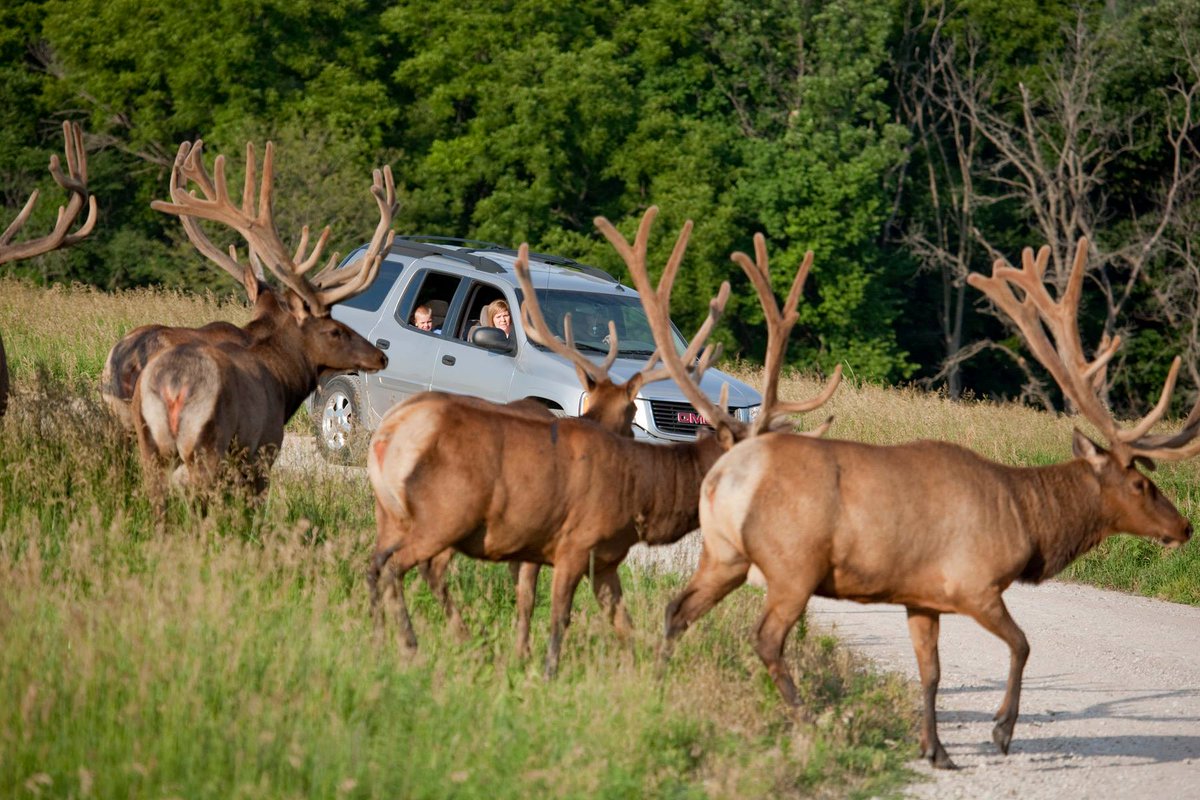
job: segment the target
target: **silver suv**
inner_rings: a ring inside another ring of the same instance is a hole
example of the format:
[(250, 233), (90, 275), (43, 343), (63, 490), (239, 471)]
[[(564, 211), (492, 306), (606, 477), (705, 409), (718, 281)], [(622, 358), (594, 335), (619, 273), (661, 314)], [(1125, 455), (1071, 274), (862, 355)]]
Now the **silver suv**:
[[(431, 237), (399, 237), (384, 259), (370, 289), (334, 307), (332, 314), (389, 354), (388, 367), (378, 373), (326, 375), (308, 402), (320, 449), (331, 461), (355, 460), (362, 444), (389, 408), (412, 395), (430, 389), (473, 395), (498, 402), (534, 398), (561, 415), (580, 415), (586, 399), (571, 363), (528, 339), (518, 312), (522, 296), (513, 265), (517, 251), (488, 243)], [(608, 321), (615, 321), (620, 349), (610, 374), (622, 382), (642, 368), (655, 347), (637, 292), (603, 271), (562, 257), (530, 253), (530, 272), (543, 314), (557, 334), (565, 313), (571, 313), (577, 349), (599, 361), (607, 354)], [(636, 397), (635, 437), (664, 441), (693, 439), (705, 422), (671, 380), (645, 385)], [(757, 414), (762, 398), (752, 387), (714, 369), (705, 373), (701, 388), (716, 401), (723, 383), (729, 385), (729, 410), (747, 422)], [(512, 310), (512, 336), (481, 324), (481, 315), (490, 304), (502, 298)], [(432, 313), (432, 331), (415, 326), (415, 310)], [(343, 265), (359, 257), (365, 246), (348, 256)], [(674, 331), (681, 354), (686, 341)]]

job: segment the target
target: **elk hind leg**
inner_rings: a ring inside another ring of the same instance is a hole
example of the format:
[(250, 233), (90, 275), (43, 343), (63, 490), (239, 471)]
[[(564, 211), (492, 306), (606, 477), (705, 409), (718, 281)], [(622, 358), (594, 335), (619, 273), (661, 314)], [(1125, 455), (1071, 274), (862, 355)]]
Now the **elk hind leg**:
[(787, 636), (804, 612), (811, 593), (809, 589), (792, 586), (780, 587), (780, 580), (772, 584), (768, 583), (766, 606), (757, 627), (755, 649), (785, 701), (791, 706), (798, 706), (798, 695), (794, 681), (783, 657)]
[(593, 577), (593, 593), (606, 618), (613, 626), (619, 638), (623, 641), (627, 641), (633, 632), (633, 623), (623, 598), (623, 591), (618, 572), (619, 564), (614, 564), (596, 573)]
[(956, 769), (937, 735), (936, 697), (940, 676), (940, 663), (938, 649), (940, 618), (939, 612), (911, 607), (907, 609), (910, 634), (917, 660), (923, 693), (923, 716), (920, 740), (922, 757), (929, 759), (936, 769)]
[(1010, 647), (1010, 667), (1005, 695), (1002, 703), (995, 716), (997, 722), (993, 729), (993, 741), (1004, 755), (1008, 752), (1019, 711), (1019, 703), (1023, 671), (1029, 655), (1030, 649), (1025, 635), (1012, 618), (998, 592), (977, 608), (965, 609), (979, 624), (1005, 642)]
[(451, 549), (446, 549), (432, 558), (421, 562), (418, 566), (423, 578), (440, 604), (453, 634), (460, 642), (468, 640), (470, 635), (459, 610), (452, 600), (446, 580), (446, 571), (455, 552)]
[(667, 663), (673, 650), (675, 641), (692, 624), (711, 609), (732, 591), (745, 583), (750, 567), (750, 561), (739, 555), (730, 559), (718, 560), (707, 548), (702, 551), (698, 569), (682, 592), (673, 599), (666, 609), (664, 638), (659, 655), (660, 669)]

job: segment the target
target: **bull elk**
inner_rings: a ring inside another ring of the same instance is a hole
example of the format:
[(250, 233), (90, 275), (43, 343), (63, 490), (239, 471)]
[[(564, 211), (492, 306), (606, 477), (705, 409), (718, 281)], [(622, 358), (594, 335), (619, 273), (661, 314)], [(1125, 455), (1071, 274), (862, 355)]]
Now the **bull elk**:
[[(40, 255), (62, 247), (73, 245), (84, 239), (95, 228), (97, 203), (95, 197), (89, 195), (87, 184), (87, 163), (81, 127), (77, 123), (63, 122), (64, 147), (67, 163), (67, 173), (63, 174), (57, 154), (50, 157), (49, 170), (55, 181), (69, 193), (67, 205), (59, 207), (56, 223), (51, 232), (43, 236), (15, 243), (11, 240), (21, 230), (32, 214), (40, 194), (34, 190), (19, 214), (0, 235), (0, 265)], [(0, 417), (7, 411), (9, 393), (9, 374), (3, 341), (0, 337)], [(85, 204), (89, 210), (83, 223), (73, 232), (72, 231)]]
[[(309, 252), (309, 230), (305, 227), (293, 256), (284, 245), (275, 226), (272, 207), (273, 147), (268, 141), (256, 206), (254, 148), (248, 144), (245, 186), (240, 210), (231, 200), (224, 176), (224, 158), (219, 155), (214, 164), (215, 180), (204, 167), (201, 142), (182, 144), (174, 162), (171, 183), (171, 202), (154, 201), (154, 209), (184, 217), (186, 226), (201, 218), (234, 228), (284, 287), (273, 290), (250, 265), (243, 269), (244, 286), (257, 314), (244, 330), (245, 341), (216, 341), (201, 337), (164, 349), (149, 360), (136, 383), (132, 399), (132, 417), (151, 497), (161, 512), (167, 473), (175, 464), (174, 480), (197, 490), (212, 488), (227, 457), (234, 457), (234, 481), (250, 483), (259, 496), (267, 489), (267, 472), (282, 442), (285, 423), (315, 387), (321, 370), (378, 370), (387, 364), (385, 355), (361, 336), (329, 316), (330, 305), (364, 290), (374, 280), (382, 254), (394, 236), (390, 229), (395, 200), (390, 170), (375, 171), (371, 192), (380, 210), (380, 219), (367, 252), (352, 265), (336, 270), (336, 253), (312, 280), (305, 276), (319, 261), (330, 230), (326, 226)], [(186, 190), (189, 182), (197, 184), (202, 196)], [(236, 251), (231, 249), (230, 261), (236, 265)]]
[(1073, 460), (1046, 467), (1019, 468), (998, 464), (954, 444), (926, 440), (891, 447), (768, 433), (736, 446), (715, 465), (701, 488), (700, 516), (704, 542), (698, 570), (667, 610), (663, 657), (686, 628), (744, 581), (752, 564), (762, 571), (767, 585), (766, 604), (756, 630), (756, 650), (786, 702), (796, 704), (796, 689), (783, 657), (785, 639), (813, 594), (867, 603), (882, 602), (905, 605), (923, 690), (922, 754), (937, 768), (954, 768), (937, 734), (935, 699), (939, 680), (938, 637), (941, 613), (967, 614), (1009, 646), (1011, 655), (1006, 692), (997, 713), (992, 740), (1007, 754), (1018, 715), (1022, 673), (1030, 650), (1026, 638), (1008, 612), (1001, 594), (1015, 581), (1037, 583), (1052, 577), (1111, 534), (1126, 532), (1176, 546), (1191, 538), (1192, 525), (1137, 467), (1153, 468), (1153, 459), (1182, 459), (1200, 451), (1200, 402), (1176, 435), (1148, 435), (1167, 408), (1181, 361), (1175, 359), (1156, 407), (1132, 427), (1119, 427), (1097, 396), (1096, 377), (1116, 352), (1120, 339), (1106, 343), (1090, 361), (1084, 356), (1077, 319), (1088, 242), (1081, 239), (1062, 299), (1053, 300), (1042, 281), (1050, 249), (1024, 250), (1022, 270), (997, 260), (990, 278), (975, 273), (968, 279), (1014, 320), (1034, 356), (1052, 374), (1065, 396), (1111, 445), (1105, 450), (1076, 429)]
[[(637, 441), (616, 425), (583, 418), (558, 418), (515, 412), (503, 406), (437, 394), (418, 396), (390, 410), (373, 436), (368, 451), (369, 476), (376, 496), (377, 543), (369, 574), (372, 614), (382, 626), (382, 597), (394, 593), (403, 644), (417, 646), (404, 598), (402, 577), (415, 565), (451, 548), (477, 558), (553, 565), (551, 632), (545, 667), (548, 675), (555, 674), (575, 590), (583, 575), (591, 569), (594, 593), (606, 616), (623, 635), (631, 626), (616, 569), (636, 542), (671, 544), (696, 527), (698, 490), (703, 476), (731, 442), (746, 435), (748, 428), (726, 412), (717, 422), (724, 434), (667, 446)], [(692, 228), (689, 222), (680, 234), (658, 287), (639, 292), (665, 365), (651, 377), (673, 374), (698, 389), (698, 380), (716, 354), (713, 347), (704, 347), (729, 295), (727, 283), (682, 357), (677, 353), (669, 326), (669, 295)], [(647, 287), (646, 248), (656, 208), (645, 214), (634, 245), (629, 245), (605, 220), (596, 221)], [(535, 294), (527, 288), (521, 315), (527, 330), (547, 344), (554, 340), (537, 310)], [(519, 618), (532, 608), (532, 596), (519, 593)], [(518, 253), (519, 275), (528, 254), (524, 245)], [(626, 385), (629, 400), (637, 390)]]
[[(144, 325), (129, 331), (111, 349), (105, 361), (100, 381), (102, 398), (120, 423), (133, 432), (131, 405), (134, 389), (141, 372), (152, 357), (169, 347), (190, 343), (198, 343), (247, 345), (251, 342), (249, 330), (221, 320), (195, 328), (167, 326), (158, 324)], [(227, 255), (215, 246), (192, 217), (181, 215), (180, 220), (190, 241), (203, 254), (242, 285), (245, 278), (245, 267), (238, 262), (235, 247)], [(268, 314), (275, 301), (273, 295), (263, 293), (254, 299), (253, 319)], [(259, 282), (266, 280), (260, 262), (251, 251), (250, 258), (254, 273)], [(172, 181), (182, 180), (182, 170), (172, 170)]]

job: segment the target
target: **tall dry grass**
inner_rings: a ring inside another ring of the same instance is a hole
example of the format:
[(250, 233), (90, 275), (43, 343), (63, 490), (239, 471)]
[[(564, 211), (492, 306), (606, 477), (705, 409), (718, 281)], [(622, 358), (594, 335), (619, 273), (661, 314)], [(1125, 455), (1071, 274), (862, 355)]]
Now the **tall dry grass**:
[[(654, 654), (663, 610), (680, 578), (624, 574), (638, 633), (629, 649), (620, 645), (591, 598), (581, 592), (558, 680), (546, 683), (538, 665), (513, 659), (514, 593), (505, 568), (461, 560), (452, 585), (476, 636), (464, 645), (447, 638), (437, 605), (424, 589), (410, 592), (423, 649), (415, 659), (402, 658), (393, 636), (377, 641), (369, 625), (363, 573), (373, 541), (372, 502), (366, 483), (313, 468), (276, 471), (268, 504), (253, 509), (234, 501), (201, 519), (173, 501), (165, 531), (156, 530), (127, 439), (99, 403), (43, 373), (28, 378), (22, 390), (45, 400), (41, 405), (18, 402), (0, 424), (0, 797), (566, 797), (627, 796), (797, 797), (876, 793), (894, 786), (912, 749), (916, 698), (904, 680), (875, 675), (831, 639), (816, 634), (791, 649), (812, 719), (791, 719), (746, 643), (762, 601), (752, 592), (739, 593), (687, 636), (663, 680), (656, 675)], [(545, 649), (546, 587), (536, 614), (535, 653)]]
[(219, 319), (241, 324), (249, 320), (249, 309), (238, 294), (221, 297), (160, 289), (138, 289), (109, 294), (87, 286), (54, 286), (43, 288), (7, 277), (0, 277), (0, 332), (3, 336), (13, 379), (18, 382), (35, 373), (39, 367), (74, 386), (81, 386), (98, 378), (108, 352), (118, 339), (133, 328), (147, 324), (198, 326)]

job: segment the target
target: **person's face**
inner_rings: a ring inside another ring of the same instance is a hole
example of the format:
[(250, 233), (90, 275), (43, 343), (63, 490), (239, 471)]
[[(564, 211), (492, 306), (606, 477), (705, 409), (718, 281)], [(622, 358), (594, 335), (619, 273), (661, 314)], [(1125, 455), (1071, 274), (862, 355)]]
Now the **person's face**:
[(511, 335), (511, 316), (508, 310), (501, 309), (496, 312), (493, 318), (493, 322), (494, 326), (503, 330), (506, 335)]
[(418, 328), (425, 331), (430, 331), (433, 329), (432, 314), (417, 312), (414, 316), (414, 325)]

